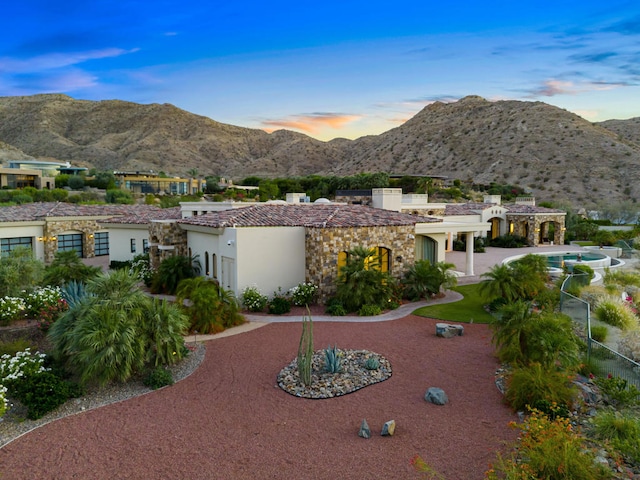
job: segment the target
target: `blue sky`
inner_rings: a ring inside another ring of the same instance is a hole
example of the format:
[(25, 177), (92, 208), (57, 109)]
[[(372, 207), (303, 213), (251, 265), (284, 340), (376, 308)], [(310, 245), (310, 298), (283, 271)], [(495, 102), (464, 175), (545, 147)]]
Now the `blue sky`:
[(270, 2), (170, 0), (145, 1), (65, 0), (20, 0), (3, 5), (3, 30), (0, 42), (0, 96), (64, 93), (78, 99), (98, 100), (117, 99), (143, 103), (168, 103), (221, 122), (270, 131), (286, 127), (323, 140), (378, 134), (401, 124), (433, 101), (454, 101), (472, 93), (493, 100), (509, 99), (546, 102), (572, 111), (591, 121), (640, 116), (640, 4), (637, 0), (475, 1), (353, 1), (297, 2), (274, 0)]

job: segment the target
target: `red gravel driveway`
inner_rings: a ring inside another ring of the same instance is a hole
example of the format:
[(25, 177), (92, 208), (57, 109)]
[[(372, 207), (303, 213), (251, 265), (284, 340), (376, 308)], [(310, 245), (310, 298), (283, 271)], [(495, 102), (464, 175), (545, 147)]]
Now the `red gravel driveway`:
[[(35, 430), (0, 449), (0, 477), (4, 479), (264, 479), (401, 479), (422, 478), (409, 463), (417, 454), (448, 480), (479, 480), (504, 441), (515, 436), (506, 424), (516, 417), (504, 404), (493, 380), (498, 364), (492, 353), (489, 328), (484, 325), (465, 325), (465, 336), (448, 339), (434, 337), (435, 321), (411, 315), (395, 321), (365, 324), (322, 322), (314, 323), (314, 342), (316, 350), (336, 343), (340, 348), (369, 349), (390, 359), (394, 375), (389, 380), (339, 398), (321, 400), (297, 399), (276, 386), (276, 376), (296, 355), (301, 329), (300, 323), (276, 323), (245, 333), (208, 342), (205, 361), (194, 374), (173, 386), (139, 397), (56, 421)], [(423, 395), (429, 386), (443, 387), (451, 402), (443, 407), (424, 402)], [(394, 419), (397, 425), (394, 437), (379, 436), (384, 421)], [(362, 419), (366, 417), (373, 434), (369, 440), (356, 436)]]

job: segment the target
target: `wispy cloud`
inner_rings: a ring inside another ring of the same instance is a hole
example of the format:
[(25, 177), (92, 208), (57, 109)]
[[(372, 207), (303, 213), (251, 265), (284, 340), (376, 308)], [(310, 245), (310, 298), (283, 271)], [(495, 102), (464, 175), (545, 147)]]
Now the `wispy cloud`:
[(550, 79), (545, 81), (538, 87), (531, 90), (528, 97), (533, 98), (543, 96), (550, 97), (558, 95), (573, 95), (593, 91), (604, 91), (627, 86), (629, 85), (625, 83), (593, 82), (588, 82), (578, 83), (571, 81), (555, 79)]
[(616, 32), (625, 35), (636, 35), (640, 34), (640, 15), (620, 21), (613, 24), (605, 30), (611, 32)]
[(612, 58), (617, 57), (619, 53), (611, 51), (607, 52), (593, 53), (581, 54), (577, 54), (569, 56), (568, 59), (571, 61), (582, 63), (602, 63)]
[(0, 58), (0, 72), (18, 74), (18, 73), (35, 72), (57, 69), (79, 64), (92, 60), (115, 57), (136, 52), (139, 49), (133, 49), (127, 50), (116, 48), (105, 48), (107, 49), (94, 50), (82, 52), (64, 53), (54, 53), (32, 57), (27, 59), (18, 59), (7, 57)]
[(361, 118), (361, 115), (326, 112), (315, 112), (315, 113), (296, 115), (280, 119), (273, 119), (263, 120), (261, 123), (267, 131), (272, 131), (281, 128), (294, 129), (303, 131), (309, 133), (315, 133), (324, 128), (328, 127), (334, 129), (339, 129), (349, 123)]

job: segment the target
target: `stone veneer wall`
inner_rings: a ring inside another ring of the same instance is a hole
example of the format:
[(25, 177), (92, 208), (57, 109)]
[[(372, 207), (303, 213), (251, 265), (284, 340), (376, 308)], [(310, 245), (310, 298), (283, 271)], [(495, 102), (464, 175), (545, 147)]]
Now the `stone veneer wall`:
[(83, 233), (83, 258), (90, 258), (95, 256), (95, 243), (93, 235), (101, 228), (95, 219), (70, 219), (61, 221), (53, 221), (47, 220), (43, 228), (43, 234), (44, 238), (49, 239), (56, 236), (56, 240), (46, 240), (44, 246), (44, 258), (45, 264), (50, 264), (54, 259), (55, 255), (58, 250), (58, 244), (57, 237), (66, 232)]
[(389, 226), (330, 228), (307, 228), (305, 245), (306, 253), (306, 281), (311, 282), (319, 286), (319, 299), (322, 303), (335, 293), (338, 274), (337, 267), (338, 254), (342, 251), (348, 251), (357, 246), (362, 246), (367, 248), (384, 247), (390, 250), (391, 275), (396, 278), (402, 278), (404, 274), (415, 261), (415, 239), (409, 237), (414, 235), (415, 227), (411, 226)]
[(429, 217), (433, 216), (442, 217), (445, 215), (445, 208), (409, 208), (409, 204), (403, 204), (402, 213), (410, 214)]
[(339, 196), (335, 196), (334, 201), (337, 203), (355, 204), (359, 204), (368, 206), (372, 206), (372, 195), (341, 195)]
[[(555, 226), (553, 241), (555, 245), (563, 245), (565, 236), (565, 216), (554, 214), (538, 214), (529, 216), (515, 215), (506, 214), (506, 218), (507, 222), (513, 222), (514, 226), (513, 235), (526, 236), (529, 245), (534, 246), (539, 245), (540, 231), (535, 231), (542, 229), (543, 233), (548, 230), (549, 224), (545, 222), (553, 222)], [(525, 229), (528, 223), (528, 231)], [(532, 216), (533, 220), (528, 218)]]
[[(150, 265), (153, 270), (157, 269), (160, 263), (166, 258), (173, 256), (184, 256), (188, 255), (187, 244), (187, 232), (181, 229), (178, 223), (174, 221), (151, 221), (149, 228), (149, 235), (150, 249), (149, 251)], [(160, 246), (173, 246), (173, 249), (161, 249), (157, 247)]]

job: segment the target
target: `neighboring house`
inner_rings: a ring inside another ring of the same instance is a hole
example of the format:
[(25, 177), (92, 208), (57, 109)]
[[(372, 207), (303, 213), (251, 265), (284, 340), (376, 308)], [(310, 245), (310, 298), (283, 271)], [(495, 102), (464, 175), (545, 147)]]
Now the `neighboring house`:
[(87, 258), (110, 254), (110, 237), (108, 229), (100, 223), (112, 217), (127, 216), (149, 217), (154, 211), (158, 216), (164, 213), (159, 207), (144, 205), (80, 205), (58, 202), (48, 202), (44, 203), (32, 203), (15, 206), (0, 207), (0, 248), (3, 255), (20, 246), (31, 248), (35, 257), (47, 263), (53, 261), (56, 251), (75, 250), (80, 258)]
[(116, 180), (116, 185), (121, 189), (128, 190), (134, 193), (149, 194), (164, 194), (187, 195), (193, 195), (203, 191), (206, 186), (206, 180), (202, 179), (173, 177), (161, 176), (152, 172), (132, 172), (116, 171), (114, 173)]

